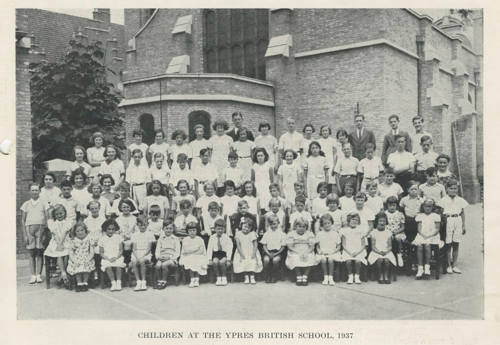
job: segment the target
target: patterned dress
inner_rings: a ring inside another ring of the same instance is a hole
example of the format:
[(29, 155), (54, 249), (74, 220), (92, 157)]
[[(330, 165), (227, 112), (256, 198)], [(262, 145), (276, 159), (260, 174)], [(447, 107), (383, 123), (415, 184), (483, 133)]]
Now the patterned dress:
[(69, 259), (67, 269), (68, 273), (72, 275), (79, 273), (87, 273), (91, 272), (95, 269), (94, 256), (93, 239), (88, 235), (83, 239), (75, 238), (70, 241), (69, 250)]

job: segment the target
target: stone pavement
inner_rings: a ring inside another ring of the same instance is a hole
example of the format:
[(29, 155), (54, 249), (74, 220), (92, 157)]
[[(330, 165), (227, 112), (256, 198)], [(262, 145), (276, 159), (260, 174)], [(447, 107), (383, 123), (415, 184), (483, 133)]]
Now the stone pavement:
[(205, 320), (218, 319), (238, 320), (287, 319), (318, 320), (371, 319), (482, 319), (484, 314), (483, 295), (483, 209), (480, 203), (467, 208), (467, 233), (460, 252), (459, 265), (464, 274), (445, 274), (438, 280), (416, 281), (413, 277), (401, 276), (390, 285), (380, 285), (372, 281), (358, 285), (339, 283), (333, 287), (316, 282), (301, 288), (286, 280), (272, 285), (259, 282), (254, 286), (235, 283), (222, 288), (211, 284), (203, 284), (198, 288), (192, 289), (184, 285), (170, 286), (163, 290), (150, 290), (143, 292), (134, 292), (130, 287), (116, 293), (98, 288), (83, 294), (56, 288), (46, 289), (44, 284), (28, 285), (29, 271), (24, 260), (18, 263), (17, 293), (18, 319), (170, 319), (176, 320), (193, 319)]

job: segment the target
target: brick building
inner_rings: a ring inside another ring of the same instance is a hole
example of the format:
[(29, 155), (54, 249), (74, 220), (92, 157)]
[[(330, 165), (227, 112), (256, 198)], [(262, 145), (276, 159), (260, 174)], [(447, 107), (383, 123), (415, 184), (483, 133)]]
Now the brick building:
[(366, 117), (367, 126), (374, 130), (379, 148), (388, 129), (387, 119), (390, 114), (400, 114), (401, 128), (412, 131), (411, 118), (419, 113), (425, 118), (426, 129), (433, 134), (436, 151), (454, 152), (454, 169), (461, 174), (465, 194), (470, 201), (477, 201), (479, 196), (478, 172), (482, 174), (482, 11), (473, 11), (471, 23), (466, 24), (451, 15), (435, 21), (410, 9), (284, 9), (125, 9), (125, 34), (128, 46), (124, 79), (124, 99), (121, 105), (126, 114), (127, 140), (131, 141), (131, 131), (140, 126), (147, 132), (147, 140), (152, 141), (152, 129), (161, 127), (170, 135), (176, 128), (189, 128), (191, 134), (194, 124), (203, 123), (210, 134), (210, 123), (219, 117), (230, 121), (230, 114), (237, 110), (244, 112), (246, 124), (255, 131), (259, 121), (268, 120), (277, 136), (285, 131), (285, 119), (289, 116), (295, 117), (299, 128), (310, 121), (317, 127), (328, 122), (334, 130), (342, 127), (351, 129), (356, 104)]
[[(74, 16), (37, 9), (16, 9), (16, 155), (17, 212), (16, 217), (19, 225), (20, 215), (19, 209), (22, 203), (30, 197), (27, 186), (33, 179), (31, 128), (30, 79), (29, 63), (45, 61), (52, 62), (61, 61), (68, 50), (68, 43), (73, 38), (78, 38), (85, 42), (101, 41), (106, 52), (104, 62), (108, 69), (107, 77), (108, 81), (121, 88), (121, 74), (124, 67), (124, 26), (110, 22), (110, 9), (95, 9), (92, 19)], [(19, 252), (23, 247), (20, 226), (18, 226), (17, 247)]]

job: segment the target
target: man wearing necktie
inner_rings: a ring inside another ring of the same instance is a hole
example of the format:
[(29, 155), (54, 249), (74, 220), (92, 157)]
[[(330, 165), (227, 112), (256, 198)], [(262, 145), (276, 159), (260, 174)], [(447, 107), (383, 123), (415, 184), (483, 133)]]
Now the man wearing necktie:
[(405, 151), (412, 153), (412, 143), (410, 137), (408, 133), (399, 129), (399, 119), (398, 115), (394, 114), (389, 117), (389, 122), (391, 129), (389, 133), (385, 135), (383, 144), (382, 155), (382, 161), (384, 165), (386, 165), (388, 156), (392, 153), (396, 151), (396, 141), (395, 136), (398, 135), (405, 137)]
[(355, 129), (348, 135), (348, 139), (352, 147), (352, 155), (360, 161), (365, 158), (366, 144), (371, 142), (374, 146), (374, 149), (376, 149), (376, 142), (374, 134), (372, 131), (368, 130), (364, 127), (365, 123), (365, 116), (362, 114), (358, 114), (354, 116)]

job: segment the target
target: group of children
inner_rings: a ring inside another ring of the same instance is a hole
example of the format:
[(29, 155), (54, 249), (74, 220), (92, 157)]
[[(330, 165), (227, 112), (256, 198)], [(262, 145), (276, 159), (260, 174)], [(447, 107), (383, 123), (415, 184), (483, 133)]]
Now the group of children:
[[(374, 144), (366, 144), (366, 157), (360, 161), (353, 157), (349, 142), (341, 139), (332, 158), (325, 157), (321, 143), (310, 138), (315, 127), (306, 124), (303, 132), (308, 133), (309, 141), (299, 152), (289, 149), (278, 150), (277, 140), (269, 134), (270, 124), (260, 124), (261, 135), (254, 142), (247, 140), (247, 129), (239, 128), (237, 142), (226, 135), (227, 123), (217, 120), (213, 126), (216, 133), (210, 140), (204, 139), (204, 126), (195, 127), (196, 139), (186, 144), (187, 135), (180, 129), (173, 133), (174, 145), (166, 144), (163, 130), (156, 131), (155, 141), (150, 147), (142, 142), (142, 131), (134, 131), (134, 142), (127, 149), (127, 159), (120, 160), (118, 149), (112, 145), (104, 146), (103, 134), (95, 133), (92, 139), (93, 146), (86, 150), (78, 145), (74, 149), (75, 159), (62, 182), (56, 187), (56, 176), (49, 171), (44, 175), (42, 184), (30, 183), (31, 199), (22, 204), (23, 226), (27, 247), (30, 252), (31, 284), (41, 282), (42, 255), (56, 258), (63, 283), (68, 284), (70, 275), (76, 277), (76, 291), (87, 291), (89, 276), (102, 269), (111, 282), (111, 291), (120, 290), (122, 270), (133, 270), (137, 282), (134, 291), (146, 290), (146, 269), (152, 263), (157, 277), (156, 289), (166, 288), (168, 274), (182, 266), (190, 275), (190, 287), (199, 287), (199, 276), (205, 276), (210, 266), (214, 271), (217, 285), (227, 285), (227, 269), (243, 274), (245, 284), (256, 284), (255, 274), (264, 271), (265, 282), (275, 282), (282, 260), (288, 269), (296, 271), (296, 285), (308, 285), (309, 269), (320, 264), (324, 277), (322, 285), (334, 285), (334, 272), (340, 262), (346, 262), (348, 284), (361, 283), (359, 273), (362, 264), (376, 265), (379, 273), (379, 283), (389, 283), (390, 266), (404, 266), (402, 248), (406, 243), (417, 247), (417, 280), (430, 275), (431, 246), (445, 247), (448, 257), (448, 273), (460, 273), (457, 263), (459, 244), (465, 231), (464, 209), (468, 203), (458, 195), (459, 184), (448, 170), (449, 156), (432, 152), (432, 139), (428, 136), (421, 136), (421, 151), (402, 162), (397, 160), (405, 143), (397, 138), (397, 151), (390, 155), (385, 166), (374, 154)], [(322, 126), (321, 134), (332, 134), (329, 126)]]

